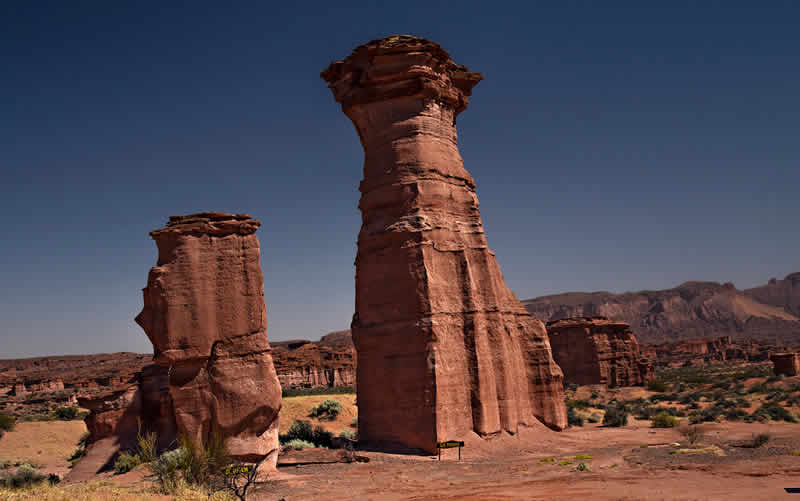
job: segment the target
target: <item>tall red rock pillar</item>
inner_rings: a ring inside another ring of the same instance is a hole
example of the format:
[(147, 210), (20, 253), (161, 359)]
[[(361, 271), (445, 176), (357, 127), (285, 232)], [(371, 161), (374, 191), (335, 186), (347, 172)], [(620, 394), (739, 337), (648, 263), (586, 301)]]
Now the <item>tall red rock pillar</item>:
[(520, 425), (534, 424), (537, 419), (554, 429), (567, 427), (561, 371), (553, 360), (544, 324), (530, 316), (506, 285), (493, 253), (487, 246), (472, 177), (464, 168), (457, 146), (455, 117), (466, 108), (472, 87), (483, 77), (454, 63), (440, 46), (428, 40), (409, 36), (394, 36), (361, 45), (346, 60), (332, 63), (321, 75), (356, 128), (365, 152), (364, 178), (360, 184), (362, 221), (356, 263), (356, 310), (351, 327), (358, 357), (357, 380), (360, 439), (367, 442), (392, 442), (433, 452), (438, 441), (464, 438), (473, 431), (484, 438), (502, 432), (516, 433)]
[(150, 270), (147, 286), (144, 290), (144, 310), (135, 318), (154, 345), (154, 362), (169, 369), (169, 391), (173, 404), (178, 433), (200, 441), (217, 432), (222, 436), (232, 457), (243, 461), (255, 461), (268, 457), (267, 465), (274, 467), (279, 449), (278, 436), (278, 415), (281, 405), (281, 388), (274, 368), (266, 332), (266, 313), (259, 243), (255, 233), (261, 223), (247, 216), (219, 213), (201, 213), (182, 217), (172, 217), (165, 228), (150, 232), (159, 250), (157, 266)]

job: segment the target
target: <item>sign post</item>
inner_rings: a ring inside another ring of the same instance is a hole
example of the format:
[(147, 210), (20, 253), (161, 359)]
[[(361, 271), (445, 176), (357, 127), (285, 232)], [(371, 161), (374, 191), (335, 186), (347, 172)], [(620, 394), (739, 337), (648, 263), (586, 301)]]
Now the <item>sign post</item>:
[(461, 460), (461, 449), (464, 445), (464, 441), (454, 441), (453, 440), (449, 441), (441, 442), (437, 443), (438, 455), (439, 462), (441, 459), (441, 449), (453, 448), (458, 447), (459, 461)]

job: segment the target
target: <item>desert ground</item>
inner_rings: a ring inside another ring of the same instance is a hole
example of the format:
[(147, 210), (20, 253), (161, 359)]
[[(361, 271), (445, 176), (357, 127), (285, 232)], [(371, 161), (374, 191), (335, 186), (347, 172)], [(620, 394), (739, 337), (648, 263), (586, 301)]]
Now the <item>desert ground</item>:
[[(783, 419), (757, 418), (776, 402), (793, 419), (800, 394), (800, 377), (779, 378), (769, 375), (765, 364), (736, 364), (660, 371), (658, 380), (663, 392), (641, 387), (607, 389), (599, 385), (568, 388), (568, 408), (583, 420), (582, 426), (573, 426), (559, 433), (542, 426), (521, 429), (520, 433), (483, 440), (476, 436), (466, 437), (460, 462), (457, 449), (444, 449), (441, 457), (423, 454), (397, 454), (357, 449), (354, 455), (368, 462), (341, 462), (342, 451), (327, 448), (283, 449), (277, 469), (248, 499), (269, 500), (341, 499), (420, 500), (603, 499), (640, 500), (793, 499), (784, 488), (800, 487), (800, 425)], [(0, 499), (28, 500), (83, 499), (208, 499), (207, 492), (187, 488), (170, 497), (160, 494), (146, 464), (128, 473), (115, 475), (111, 471), (75, 483), (68, 474), (60, 485), (18, 490), (0, 490)], [(35, 463), (43, 472), (63, 475), (85, 429), (81, 421), (22, 422), (0, 440), (0, 460), (12, 464), (28, 461)], [(356, 428), (357, 407), (354, 394), (285, 397), (280, 417), (280, 432), (285, 435), (295, 421), (302, 420), (336, 434)], [(603, 426), (602, 419), (608, 404), (624, 401), (631, 414), (625, 427)], [(335, 420), (309, 417), (311, 410), (327, 399), (335, 399), (343, 406)], [(677, 415), (675, 428), (655, 428), (649, 418), (660, 413)], [(688, 429), (700, 430), (699, 437), (691, 444)], [(232, 499), (218, 492), (212, 499)], [(738, 407), (727, 405), (738, 397)]]

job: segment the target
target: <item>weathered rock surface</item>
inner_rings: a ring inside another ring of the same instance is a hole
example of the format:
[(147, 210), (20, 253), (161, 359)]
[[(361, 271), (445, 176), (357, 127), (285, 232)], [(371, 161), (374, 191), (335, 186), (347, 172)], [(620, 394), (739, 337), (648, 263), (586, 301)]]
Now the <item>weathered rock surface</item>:
[(154, 345), (154, 362), (169, 369), (169, 389), (178, 432), (201, 442), (214, 433), (222, 434), (232, 458), (251, 461), (270, 456), (268, 462), (274, 468), (278, 450), (278, 414), (281, 404), (281, 390), (274, 367), (266, 332), (267, 328), (259, 245), (255, 233), (260, 223), (249, 216), (210, 212), (170, 218), (167, 227), (150, 232), (158, 247), (159, 254), (157, 266), (151, 269), (144, 293), (144, 308), (136, 319)]
[(558, 320), (550, 322), (546, 326), (554, 358), (564, 373), (565, 381), (579, 385), (604, 384), (610, 387), (642, 385), (653, 375), (653, 367), (649, 360), (642, 356), (635, 336), (627, 323), (611, 320), (605, 317), (584, 317)]
[(142, 432), (155, 432), (159, 439), (159, 444), (162, 448), (168, 446), (177, 438), (174, 415), (168, 390), (168, 369), (155, 365), (151, 365), (143, 368), (134, 381), (128, 384), (118, 386), (108, 391), (78, 396), (78, 405), (91, 411), (85, 420), (90, 436), (90, 443), (109, 438), (114, 438), (119, 449), (124, 450), (135, 446), (137, 435), (141, 426)]
[(770, 279), (766, 285), (744, 290), (743, 292), (762, 303), (782, 308), (795, 316), (800, 317), (800, 271), (787, 275), (782, 281), (775, 278)]
[(794, 376), (800, 373), (800, 354), (796, 353), (773, 353), (770, 357), (774, 367), (774, 373), (777, 375)]
[(272, 354), (279, 381), (282, 388), (309, 388), (321, 386), (331, 387), (344, 386), (356, 386), (355, 351), (352, 345), (347, 343), (347, 339), (336, 337), (334, 343), (328, 343), (324, 338), (317, 343), (303, 340), (291, 341), (272, 344)]
[(710, 282), (688, 282), (672, 289), (623, 293), (595, 292), (591, 293), (575, 292), (540, 297), (522, 302), (531, 314), (546, 321), (585, 316), (605, 316), (629, 323), (641, 342), (650, 344), (675, 342), (686, 339), (731, 336), (735, 339), (759, 339), (775, 345), (800, 342), (800, 317), (780, 306), (762, 303), (752, 291), (739, 291), (731, 284), (721, 284)]
[(352, 323), (352, 336), (358, 355), (359, 437), (366, 442), (393, 442), (434, 452), (437, 441), (457, 439), (473, 432), (483, 436), (517, 431), (519, 426), (541, 421), (558, 430), (567, 426), (561, 371), (553, 360), (543, 323), (531, 317), (507, 287), (493, 253), (487, 245), (472, 177), (465, 169), (457, 147), (456, 116), (466, 108), (472, 88), (482, 77), (453, 62), (446, 51), (432, 41), (408, 36), (393, 36), (359, 46), (347, 59), (331, 64), (321, 75), (356, 128), (365, 153), (364, 176), (360, 186), (362, 221), (356, 261), (356, 310)]

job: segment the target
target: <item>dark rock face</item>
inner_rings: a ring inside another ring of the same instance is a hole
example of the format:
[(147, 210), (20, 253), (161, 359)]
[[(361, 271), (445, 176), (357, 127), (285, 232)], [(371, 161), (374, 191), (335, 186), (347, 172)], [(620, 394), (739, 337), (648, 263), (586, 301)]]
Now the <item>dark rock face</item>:
[(253, 462), (267, 456), (274, 469), (278, 451), (278, 413), (281, 406), (281, 390), (274, 367), (266, 332), (266, 318), (259, 246), (255, 233), (260, 223), (249, 216), (220, 213), (201, 213), (188, 216), (172, 217), (165, 228), (150, 232), (160, 250), (157, 266), (151, 269), (144, 293), (144, 308), (136, 319), (154, 345), (154, 362), (170, 371), (168, 387), (178, 432), (200, 443), (214, 433), (221, 434), (232, 458)]
[(642, 385), (653, 375), (653, 365), (641, 355), (637, 340), (627, 323), (610, 320), (604, 317), (560, 319), (547, 324), (547, 330), (554, 358), (564, 373), (565, 381), (579, 385), (604, 384), (610, 387)]
[(168, 369), (155, 365), (144, 366), (140, 373), (136, 374), (134, 382), (119, 386), (107, 391), (78, 397), (78, 405), (91, 411), (85, 420), (90, 436), (90, 443), (111, 437), (116, 438), (120, 451), (134, 447), (140, 427), (143, 432), (155, 432), (158, 436), (160, 448), (166, 448), (177, 439), (177, 432), (172, 404), (168, 389)]
[(775, 353), (770, 356), (770, 360), (773, 362), (774, 368), (774, 373), (777, 375), (794, 376), (800, 373), (800, 355), (797, 353)]
[(731, 336), (735, 339), (756, 338), (775, 344), (800, 342), (800, 318), (782, 307), (760, 302), (750, 291), (741, 292), (731, 284), (719, 284), (711, 282), (688, 282), (673, 289), (616, 294), (605, 292), (584, 293), (577, 292), (546, 296), (524, 301), (525, 306), (531, 314), (546, 321), (585, 316), (604, 316), (629, 323), (641, 342), (651, 344), (676, 342), (686, 339)]
[(505, 431), (515, 433), (520, 425), (532, 424), (538, 419), (556, 430), (566, 427), (561, 371), (553, 360), (543, 324), (529, 315), (505, 284), (494, 254), (488, 247), (478, 209), (474, 180), (464, 168), (457, 146), (456, 116), (466, 108), (472, 88), (482, 77), (453, 62), (440, 46), (425, 39), (396, 35), (360, 46), (344, 61), (335, 62), (321, 74), (355, 126), (365, 153), (364, 176), (360, 186), (362, 221), (356, 261), (356, 308), (351, 331), (358, 355), (359, 436), (366, 442), (393, 442), (434, 452), (436, 442), (457, 438), (473, 432), (483, 437)]

